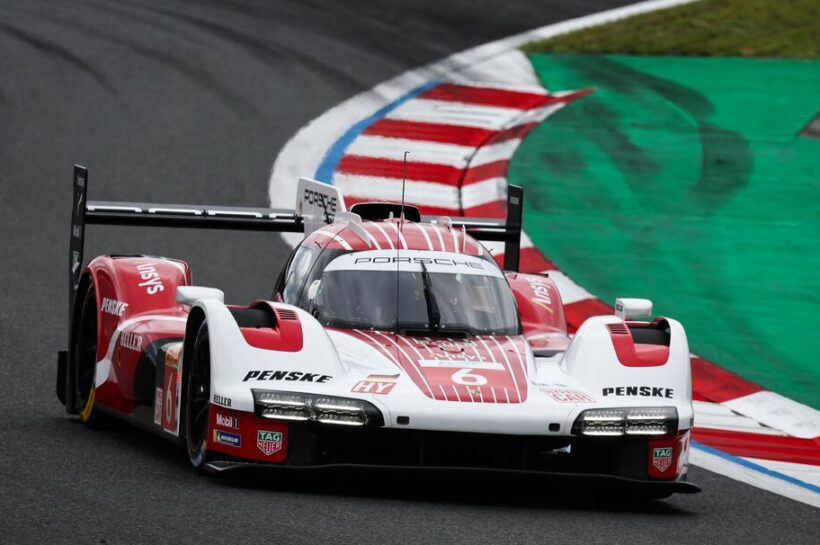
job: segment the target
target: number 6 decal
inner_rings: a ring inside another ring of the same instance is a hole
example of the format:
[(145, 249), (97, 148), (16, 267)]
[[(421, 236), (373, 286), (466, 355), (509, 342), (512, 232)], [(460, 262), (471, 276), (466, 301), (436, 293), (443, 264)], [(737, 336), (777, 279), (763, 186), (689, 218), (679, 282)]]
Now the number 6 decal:
[(177, 369), (166, 367), (165, 372), (165, 385), (164, 402), (163, 429), (174, 434), (177, 432), (177, 403), (178, 391), (176, 390), (178, 377)]
[(487, 378), (480, 374), (476, 373), (471, 373), (471, 369), (467, 368), (462, 368), (451, 376), (453, 382), (463, 385), (472, 386), (481, 386), (487, 384)]
[(172, 390), (175, 380), (174, 374), (169, 374), (168, 383), (166, 387), (165, 403), (166, 409), (165, 413), (166, 421), (170, 423), (174, 420), (175, 414), (174, 416), (175, 404), (174, 393)]

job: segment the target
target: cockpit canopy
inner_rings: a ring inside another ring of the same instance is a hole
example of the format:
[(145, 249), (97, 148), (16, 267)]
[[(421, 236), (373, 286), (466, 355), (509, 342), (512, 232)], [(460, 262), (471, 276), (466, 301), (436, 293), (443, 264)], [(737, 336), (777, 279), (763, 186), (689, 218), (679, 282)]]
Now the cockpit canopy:
[[(491, 258), (449, 252), (416, 250), (374, 250), (351, 252), (303, 247), (296, 254), (289, 270), (293, 270), (293, 277), (284, 284), (283, 299), (308, 311), (327, 327), (393, 330), (450, 336), (491, 335), (513, 335), (521, 332), (513, 295), (503, 273)], [(303, 281), (300, 289), (293, 286), (291, 282), (301, 276)], [(317, 252), (321, 255), (307, 255)]]

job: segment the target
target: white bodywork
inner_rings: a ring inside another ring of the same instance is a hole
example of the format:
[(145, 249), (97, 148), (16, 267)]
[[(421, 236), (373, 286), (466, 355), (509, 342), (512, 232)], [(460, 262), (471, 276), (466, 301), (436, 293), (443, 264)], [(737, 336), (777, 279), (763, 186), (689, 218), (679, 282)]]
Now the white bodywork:
[[(180, 296), (203, 310), (208, 321), (211, 350), (211, 401), (230, 400), (231, 409), (254, 412), (252, 389), (314, 393), (368, 400), (384, 414), (384, 426), (415, 429), (529, 435), (569, 435), (575, 420), (583, 410), (616, 407), (675, 407), (679, 418), (678, 431), (691, 429), (693, 421), (690, 356), (686, 335), (679, 322), (667, 318), (671, 338), (667, 363), (656, 366), (626, 366), (620, 362), (607, 326), (651, 313), (652, 303), (645, 299), (617, 299), (617, 316), (599, 316), (588, 319), (577, 332), (567, 350), (552, 357), (536, 358), (522, 334), (514, 339), (486, 337), (454, 342), (472, 346), (476, 359), (429, 363), (445, 368), (453, 382), (470, 392), (468, 396), (438, 385), (445, 400), (432, 397), (434, 387), (410, 377), (410, 371), (423, 376), (424, 359), (414, 362), (415, 370), (404, 367), (384, 349), (389, 332), (366, 330), (353, 335), (343, 330), (325, 329), (315, 318), (300, 308), (273, 302), (273, 307), (290, 309), (298, 314), (304, 341), (301, 350), (294, 352), (260, 349), (249, 345), (223, 301), (220, 293), (187, 288)], [(420, 269), (418, 262), (424, 261), (431, 274), (438, 271), (437, 257), (450, 264), (449, 272), (504, 277), (502, 271), (478, 257), (444, 252), (427, 252), (404, 249), (400, 255), (411, 263), (391, 261), (396, 254), (371, 250), (340, 256), (324, 269), (380, 270), (389, 275), (396, 271)], [(337, 188), (302, 177), (297, 187), (296, 212), (304, 217), (306, 233), (334, 221), (358, 225), (355, 214), (347, 214), (344, 199)], [(491, 391), (492, 400), (478, 388), (475, 395), (469, 390), (480, 378), (470, 374), (478, 365), (506, 369), (521, 402), (500, 402), (500, 397), (516, 397), (505, 389)], [(251, 371), (293, 371), (330, 377), (322, 382), (295, 380), (245, 380)], [(396, 343), (396, 352), (423, 354), (405, 337)], [(380, 392), (362, 392), (361, 382), (392, 383)], [(310, 299), (314, 297), (319, 286), (309, 286)], [(526, 381), (525, 385), (517, 384), (516, 375)], [(482, 348), (491, 361), (482, 359)], [(357, 234), (366, 242), (367, 233)]]
[[(216, 298), (198, 300), (195, 305), (204, 311), (209, 325), (212, 365), (212, 400), (229, 399), (233, 410), (254, 412), (252, 388), (283, 391), (295, 391), (365, 399), (382, 411), (386, 426), (432, 430), (534, 435), (568, 435), (577, 416), (585, 409), (616, 407), (676, 407), (679, 418), (679, 431), (691, 429), (693, 416), (689, 351), (685, 333), (678, 321), (668, 319), (671, 336), (669, 358), (666, 364), (653, 367), (627, 367), (619, 361), (606, 326), (624, 322), (615, 316), (599, 316), (588, 319), (578, 331), (567, 351), (548, 358), (536, 358), (528, 346), (522, 356), (527, 376), (527, 396), (522, 403), (494, 403), (477, 400), (447, 401), (432, 399), (393, 361), (373, 345), (341, 331), (327, 330), (308, 313), (296, 307), (273, 302), (274, 307), (290, 309), (297, 313), (302, 326), (304, 345), (299, 352), (284, 352), (255, 348), (247, 344), (230, 311)], [(245, 379), (249, 372), (261, 370), (311, 373), (332, 377), (322, 383), (296, 380), (259, 381)], [(353, 392), (354, 386), (374, 375), (385, 376), (396, 383), (387, 394)], [(469, 363), (460, 368), (457, 363), (452, 365), (453, 374), (473, 368)], [(636, 388), (650, 395), (628, 395), (628, 388)], [(409, 417), (409, 424), (397, 425), (398, 416)], [(557, 431), (549, 431), (550, 424), (560, 424)], [(376, 337), (379, 332), (367, 332)]]

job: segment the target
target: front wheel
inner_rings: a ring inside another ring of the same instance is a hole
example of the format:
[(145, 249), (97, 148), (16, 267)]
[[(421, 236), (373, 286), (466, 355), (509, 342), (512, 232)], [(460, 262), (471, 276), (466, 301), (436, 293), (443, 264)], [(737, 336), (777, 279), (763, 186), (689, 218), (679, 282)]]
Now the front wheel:
[(202, 470), (207, 459), (207, 443), (209, 426), (210, 398), (210, 349), (207, 322), (203, 321), (197, 333), (193, 346), (192, 354), (184, 359), (183, 378), (185, 399), (182, 417), (184, 437), (184, 444), (190, 461), (193, 467)]

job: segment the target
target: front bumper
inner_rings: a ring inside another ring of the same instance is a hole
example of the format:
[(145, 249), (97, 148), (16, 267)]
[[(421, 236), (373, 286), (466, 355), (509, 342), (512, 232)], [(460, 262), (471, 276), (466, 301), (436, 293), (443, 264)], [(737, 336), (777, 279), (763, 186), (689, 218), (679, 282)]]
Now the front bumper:
[[(217, 473), (243, 468), (258, 468), (330, 471), (384, 470), (428, 474), (432, 472), (479, 473), (487, 477), (494, 475), (529, 475), (554, 481), (569, 478), (574, 481), (587, 480), (615, 485), (644, 486), (639, 483), (673, 492), (697, 492), (697, 487), (683, 481), (686, 470), (685, 450), (688, 446), (688, 433), (666, 439), (639, 437), (532, 436), (432, 431), (405, 428), (353, 427), (307, 422), (276, 423), (244, 413), (236, 419), (241, 447), (214, 445), (209, 450), (206, 470)], [(673, 459), (662, 474), (652, 467), (651, 453), (658, 446), (666, 447)], [(267, 445), (255, 442), (258, 433), (266, 438), (275, 433), (281, 450), (263, 455), (259, 449)]]

